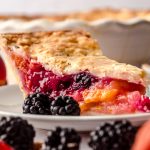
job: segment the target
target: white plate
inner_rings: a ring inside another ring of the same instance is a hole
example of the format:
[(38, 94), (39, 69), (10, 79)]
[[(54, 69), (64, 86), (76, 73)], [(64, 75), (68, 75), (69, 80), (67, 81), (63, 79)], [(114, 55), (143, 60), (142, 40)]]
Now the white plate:
[(22, 114), (22, 107), (23, 99), (22, 94), (19, 89), (17, 85), (9, 85), (11, 86), (6, 86), (0, 87), (0, 117), (3, 116), (18, 116), (26, 119), (31, 123), (37, 128), (46, 129), (51, 129), (57, 126), (68, 127), (72, 127), (79, 131), (88, 131), (94, 129), (101, 123), (108, 121), (123, 119), (127, 119), (131, 121), (134, 124), (139, 124), (149, 119), (150, 117), (150, 113), (129, 114), (125, 115), (111, 115), (91, 116), (76, 116), (78, 117), (70, 116), (54, 116), (42, 115), (38, 115)]

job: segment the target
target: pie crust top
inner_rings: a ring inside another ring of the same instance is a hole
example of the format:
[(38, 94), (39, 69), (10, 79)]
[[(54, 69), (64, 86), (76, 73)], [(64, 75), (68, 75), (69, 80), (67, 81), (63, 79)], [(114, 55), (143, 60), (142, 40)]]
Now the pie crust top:
[[(57, 74), (61, 75), (75, 73), (81, 71), (87, 70), (91, 73), (101, 78), (104, 77), (108, 77), (112, 78), (126, 80), (135, 83), (145, 85), (143, 78), (144, 74), (142, 70), (134, 66), (122, 63), (119, 63), (106, 57), (101, 55), (97, 42), (90, 37), (89, 34), (79, 31), (57, 31), (53, 32), (43, 32), (33, 33), (11, 34), (0, 34), (0, 45), (2, 49), (7, 53), (14, 53), (23, 57), (28, 58), (33, 62), (39, 63), (43, 65), (46, 69), (52, 71)], [(19, 67), (19, 64), (16, 66)]]
[(72, 56), (76, 55), (77, 56), (96, 55), (100, 55), (101, 51), (97, 42), (97, 41), (92, 38), (89, 33), (82, 31), (54, 31), (52, 32), (37, 32), (33, 33), (13, 34), (2, 34), (1, 37), (0, 42), (1, 46), (5, 46), (15, 50), (18, 52), (25, 53), (29, 56), (33, 58), (36, 57), (41, 56), (45, 57), (46, 55), (47, 57), (54, 56)]

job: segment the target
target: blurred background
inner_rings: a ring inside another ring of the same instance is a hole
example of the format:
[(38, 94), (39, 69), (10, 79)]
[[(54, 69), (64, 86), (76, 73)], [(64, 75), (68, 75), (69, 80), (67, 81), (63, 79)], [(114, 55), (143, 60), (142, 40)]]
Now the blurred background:
[(81, 11), (87, 10), (93, 8), (105, 7), (124, 8), (132, 8), (136, 9), (143, 8), (150, 8), (150, 0), (1, 0), (0, 3), (0, 13), (13, 13), (11, 12), (18, 13), (45, 13), (51, 12), (49, 13), (65, 12), (76, 11), (83, 10)]

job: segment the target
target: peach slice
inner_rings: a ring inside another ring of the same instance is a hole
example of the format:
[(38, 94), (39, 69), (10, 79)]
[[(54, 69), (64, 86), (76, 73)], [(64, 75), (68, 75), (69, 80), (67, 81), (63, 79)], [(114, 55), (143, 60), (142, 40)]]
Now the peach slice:
[(94, 107), (95, 108), (99, 110), (103, 109), (101, 108), (103, 107), (99, 105), (103, 102), (111, 102), (115, 100), (119, 92), (117, 89), (99, 89), (95, 88), (97, 89), (91, 89), (83, 91), (82, 95), (84, 100), (81, 104), (80, 102), (80, 106), (81, 112), (87, 111)]
[(93, 89), (89, 90), (85, 90), (82, 94), (83, 94), (83, 98), (85, 103), (93, 103), (100, 102), (111, 101), (115, 100), (115, 99), (118, 94), (118, 90), (116, 89)]
[(97, 106), (97, 103), (88, 103), (80, 102), (80, 107), (81, 113), (86, 111), (91, 110), (89, 109)]

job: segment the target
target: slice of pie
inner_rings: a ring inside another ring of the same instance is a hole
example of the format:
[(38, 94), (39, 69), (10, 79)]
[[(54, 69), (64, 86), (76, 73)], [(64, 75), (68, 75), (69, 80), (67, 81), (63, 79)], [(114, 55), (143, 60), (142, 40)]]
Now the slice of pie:
[(82, 114), (114, 114), (133, 113), (141, 111), (148, 112), (147, 99), (144, 95), (145, 91), (144, 75), (142, 70), (136, 67), (111, 60), (104, 56), (102, 56), (95, 40), (91, 39), (89, 35), (74, 31), (57, 31), (53, 32), (34, 33), (18, 34), (0, 34), (0, 45), (3, 52), (5, 52), (11, 64), (15, 71), (21, 88), (26, 96), (30, 93), (39, 92), (45, 93), (49, 95), (49, 97), (53, 98), (60, 95), (67, 95), (73, 97), (80, 105)]

